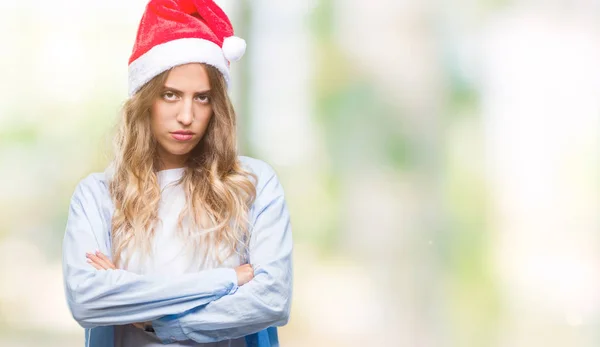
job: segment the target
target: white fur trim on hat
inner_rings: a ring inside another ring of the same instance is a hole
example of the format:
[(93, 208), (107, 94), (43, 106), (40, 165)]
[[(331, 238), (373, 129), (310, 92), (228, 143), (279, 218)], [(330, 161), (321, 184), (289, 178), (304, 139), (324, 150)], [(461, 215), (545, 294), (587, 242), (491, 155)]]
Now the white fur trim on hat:
[(223, 75), (228, 86), (229, 84), (229, 70), (227, 61), (221, 48), (213, 42), (207, 40), (196, 38), (184, 38), (167, 42), (153, 47), (130, 64), (128, 70), (128, 85), (129, 96), (134, 95), (139, 89), (153, 78), (163, 72), (176, 66), (191, 63), (204, 63), (216, 67)]

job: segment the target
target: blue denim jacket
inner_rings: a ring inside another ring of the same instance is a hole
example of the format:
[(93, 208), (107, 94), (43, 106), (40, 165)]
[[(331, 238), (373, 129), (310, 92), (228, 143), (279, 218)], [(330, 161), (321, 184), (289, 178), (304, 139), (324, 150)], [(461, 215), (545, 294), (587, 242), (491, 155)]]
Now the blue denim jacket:
[(110, 232), (114, 207), (108, 191), (107, 180), (108, 172), (91, 174), (79, 183), (71, 199), (68, 219), (63, 244), (63, 271), (65, 292), (68, 306), (74, 318), (85, 330), (86, 347), (114, 347), (114, 325), (151, 321), (158, 337), (166, 344), (178, 341), (191, 340), (202, 343), (245, 337), (248, 347), (279, 346), (276, 327), (285, 325), (289, 319), (292, 291), (292, 253), (293, 245), (289, 215), (282, 188), (274, 171), (269, 165), (259, 160), (247, 157), (239, 157), (243, 166), (257, 175), (257, 197), (249, 212), (250, 236), (248, 260), (254, 269), (254, 278), (244, 286), (237, 287), (237, 276), (233, 268), (217, 268), (194, 273), (166, 275), (138, 274), (123, 270), (96, 270), (86, 262), (86, 252), (99, 251), (110, 256), (111, 243)]

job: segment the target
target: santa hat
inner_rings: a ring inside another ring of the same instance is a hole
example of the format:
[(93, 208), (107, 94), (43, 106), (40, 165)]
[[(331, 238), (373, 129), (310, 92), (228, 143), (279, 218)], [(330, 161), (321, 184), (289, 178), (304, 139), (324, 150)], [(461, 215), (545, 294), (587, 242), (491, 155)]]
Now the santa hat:
[(212, 0), (151, 0), (147, 5), (139, 26), (132, 54), (129, 60), (128, 79), (130, 96), (134, 95), (139, 89), (157, 75), (173, 67), (189, 63), (204, 63), (215, 67), (222, 73), (227, 84), (230, 80), (229, 69), (230, 62), (239, 60), (245, 52), (246, 44), (243, 39), (233, 36), (233, 28), (228, 17), (218, 5)]

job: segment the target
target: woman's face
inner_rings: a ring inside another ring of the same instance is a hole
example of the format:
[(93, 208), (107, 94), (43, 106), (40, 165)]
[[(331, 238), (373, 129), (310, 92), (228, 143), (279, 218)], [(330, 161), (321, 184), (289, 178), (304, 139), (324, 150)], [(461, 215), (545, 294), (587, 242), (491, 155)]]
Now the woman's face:
[(153, 103), (151, 109), (151, 131), (158, 144), (158, 153), (164, 169), (182, 167), (189, 153), (201, 140), (206, 130), (213, 113), (210, 96), (210, 81), (203, 64), (192, 63), (175, 67), (169, 72), (163, 90)]

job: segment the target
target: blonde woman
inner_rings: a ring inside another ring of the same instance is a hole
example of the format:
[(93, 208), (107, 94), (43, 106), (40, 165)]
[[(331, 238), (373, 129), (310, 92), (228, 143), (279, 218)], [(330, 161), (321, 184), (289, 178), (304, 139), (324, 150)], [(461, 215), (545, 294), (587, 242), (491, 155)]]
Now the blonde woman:
[(115, 159), (104, 172), (90, 174), (78, 184), (72, 197), (63, 245), (63, 271), (67, 302), (74, 318), (85, 330), (86, 346), (230, 346), (278, 346), (276, 327), (286, 324), (289, 318), (292, 282), (292, 238), (289, 217), (283, 190), (273, 169), (263, 161), (238, 155), (236, 149), (236, 116), (227, 92), (230, 62), (239, 59), (245, 51), (245, 41), (236, 37), (225, 13), (212, 1), (155, 0), (149, 2), (142, 18), (129, 64), (129, 98), (126, 102), (115, 143)]

